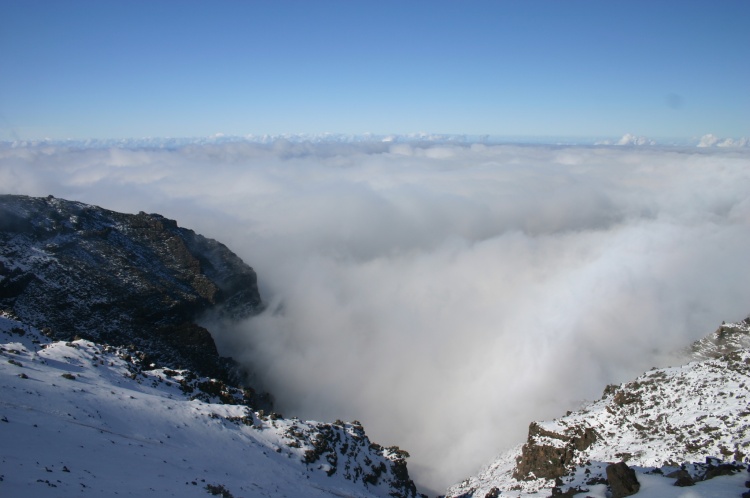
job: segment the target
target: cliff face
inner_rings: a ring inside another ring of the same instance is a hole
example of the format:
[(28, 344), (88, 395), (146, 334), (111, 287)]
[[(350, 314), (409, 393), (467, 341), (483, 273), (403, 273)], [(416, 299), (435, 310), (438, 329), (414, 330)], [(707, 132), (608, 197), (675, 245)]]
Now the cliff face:
[(229, 368), (220, 358), (209, 332), (195, 322), (209, 308), (220, 307), (225, 315), (235, 318), (250, 316), (262, 308), (254, 271), (222, 244), (177, 226), (176, 222), (155, 214), (123, 214), (84, 204), (59, 199), (4, 195), (0, 199), (0, 308), (39, 328), (48, 328), (52, 337), (67, 340), (75, 336), (116, 345), (126, 344), (148, 353), (154, 362), (175, 368), (189, 368), (207, 376), (227, 378)]

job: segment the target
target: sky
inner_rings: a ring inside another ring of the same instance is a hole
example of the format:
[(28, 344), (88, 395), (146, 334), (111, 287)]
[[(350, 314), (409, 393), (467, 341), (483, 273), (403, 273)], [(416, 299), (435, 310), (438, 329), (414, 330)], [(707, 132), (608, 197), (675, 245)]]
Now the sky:
[(360, 419), (371, 439), (384, 446), (397, 445), (410, 453), (409, 470), (420, 486), (438, 493), (478, 471), (500, 453), (525, 440), (530, 421), (554, 418), (600, 397), (606, 385), (629, 381), (651, 368), (684, 363), (677, 353), (727, 322), (743, 320), (750, 312), (750, 151), (747, 147), (573, 146), (399, 142), (314, 143), (277, 140), (269, 144), (246, 141), (195, 144), (169, 148), (85, 147), (49, 143), (0, 147), (0, 192), (72, 199), (123, 212), (155, 212), (176, 220), (179, 225), (221, 241), (255, 269), (266, 311), (242, 324), (223, 325), (204, 317), (222, 354), (234, 357), (254, 373), (253, 386), (270, 390), (284, 416), (324, 421)]
[(750, 67), (745, 61), (750, 40), (750, 3), (744, 0), (659, 2), (643, 1), (366, 1), (182, 1), (4, 0), (0, 5), (0, 140), (14, 140), (161, 137), (204, 137), (220, 133), (231, 135), (350, 133), (450, 133), (518, 137), (619, 137), (626, 133), (654, 137), (750, 137)]

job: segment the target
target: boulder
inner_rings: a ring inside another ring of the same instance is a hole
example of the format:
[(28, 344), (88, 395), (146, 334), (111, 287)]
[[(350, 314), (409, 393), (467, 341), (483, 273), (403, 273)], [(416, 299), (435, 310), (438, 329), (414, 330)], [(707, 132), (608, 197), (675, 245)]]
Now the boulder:
[(606, 467), (606, 472), (608, 481), (613, 498), (623, 498), (637, 493), (640, 489), (640, 484), (637, 479), (635, 471), (622, 461), (615, 464), (611, 464)]

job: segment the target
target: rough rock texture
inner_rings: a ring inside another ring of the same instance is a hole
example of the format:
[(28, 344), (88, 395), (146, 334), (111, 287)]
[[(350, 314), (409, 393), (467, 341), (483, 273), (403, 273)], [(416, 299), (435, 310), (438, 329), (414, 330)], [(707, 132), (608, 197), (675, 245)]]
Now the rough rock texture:
[(129, 344), (147, 353), (156, 363), (175, 368), (188, 368), (212, 377), (227, 378), (230, 367), (219, 356), (210, 333), (195, 322), (208, 309), (220, 307), (227, 316), (237, 318), (251, 315), (262, 307), (254, 271), (222, 244), (177, 226), (176, 222), (155, 214), (122, 214), (85, 204), (53, 198), (1, 195), (0, 200), (0, 308), (39, 328), (48, 328), (54, 338), (67, 339), (77, 336), (116, 345)]
[(565, 475), (577, 451), (584, 451), (597, 440), (597, 433), (590, 427), (576, 427), (560, 432), (547, 431), (535, 421), (530, 424), (527, 443), (523, 446), (514, 475), (517, 480), (527, 480), (540, 478), (547, 479), (553, 479)]
[(629, 467), (623, 461), (615, 464), (611, 464), (606, 467), (606, 472), (607, 478), (612, 494), (612, 498), (623, 498), (637, 493), (640, 489), (640, 484), (637, 479), (635, 471)]

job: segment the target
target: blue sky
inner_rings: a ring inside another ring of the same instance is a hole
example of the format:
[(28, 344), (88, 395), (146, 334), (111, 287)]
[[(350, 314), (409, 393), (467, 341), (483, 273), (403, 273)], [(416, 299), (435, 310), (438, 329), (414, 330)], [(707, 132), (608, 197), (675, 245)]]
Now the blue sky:
[(750, 43), (750, 2), (744, 1), (528, 1), (202, 1), (70, 1), (3, 0), (0, 4), (0, 139), (168, 137), (296, 133), (458, 133), (506, 136), (622, 136), (625, 132), (654, 137), (690, 137), (710, 133), (725, 137), (750, 136), (750, 66), (746, 60)]

